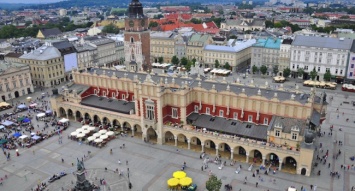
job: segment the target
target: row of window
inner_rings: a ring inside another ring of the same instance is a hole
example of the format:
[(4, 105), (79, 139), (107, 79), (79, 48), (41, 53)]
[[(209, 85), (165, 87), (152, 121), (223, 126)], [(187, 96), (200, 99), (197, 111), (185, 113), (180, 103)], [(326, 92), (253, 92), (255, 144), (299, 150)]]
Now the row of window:
[[(238, 114), (237, 112), (233, 112), (233, 118), (234, 120), (238, 120), (239, 118), (238, 119)], [(219, 110), (219, 117), (225, 117), (224, 114), (224, 110)], [(253, 122), (253, 115), (248, 115), (248, 122)], [(199, 106), (195, 105), (194, 110), (195, 113), (199, 113)], [(210, 115), (210, 108), (206, 108), (205, 114)], [(264, 118), (263, 124), (268, 125), (268, 118)], [(174, 109), (176, 109), (176, 113), (178, 109), (174, 108), (173, 109), (174, 112)], [(177, 119), (177, 116), (176, 117)]]
[[(105, 97), (107, 96), (108, 97), (109, 96), (106, 91), (103, 91), (102, 95)], [(116, 98), (116, 93), (114, 92), (112, 92), (111, 95), (112, 98)], [(126, 98), (126, 94), (122, 94), (121, 97), (122, 100), (125, 100)], [(97, 95), (97, 91), (95, 88), (94, 93), (96, 95)], [(134, 96), (132, 96), (132, 100), (134, 100)], [(128, 95), (127, 98), (129, 97)]]
[[(281, 137), (281, 130), (275, 130), (275, 137)], [(292, 133), (291, 136), (292, 141), (293, 140), (297, 140), (297, 138), (298, 134), (296, 133)]]

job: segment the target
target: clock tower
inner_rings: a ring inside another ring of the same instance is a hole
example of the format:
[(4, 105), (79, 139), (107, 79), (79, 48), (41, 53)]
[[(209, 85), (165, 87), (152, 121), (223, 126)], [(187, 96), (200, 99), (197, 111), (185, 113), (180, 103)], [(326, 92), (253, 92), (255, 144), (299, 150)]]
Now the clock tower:
[(128, 12), (128, 17), (125, 18), (125, 27), (124, 40), (125, 62), (127, 70), (132, 71), (140, 71), (144, 70), (145, 71), (151, 68), (150, 59), (150, 33), (148, 30), (148, 19), (143, 13), (143, 7), (139, 0), (132, 0), (129, 5)]

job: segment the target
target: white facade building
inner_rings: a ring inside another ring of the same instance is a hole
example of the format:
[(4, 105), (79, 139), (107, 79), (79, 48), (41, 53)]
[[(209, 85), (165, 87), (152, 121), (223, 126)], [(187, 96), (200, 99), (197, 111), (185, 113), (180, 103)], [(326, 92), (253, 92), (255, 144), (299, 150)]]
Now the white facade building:
[(290, 68), (295, 77), (298, 68), (303, 68), (306, 76), (315, 68), (318, 74), (315, 80), (323, 80), (323, 76), (328, 69), (332, 75), (340, 78), (345, 76), (346, 69), (348, 56), (352, 45), (354, 41), (350, 39), (338, 38), (321, 37), (307, 36), (299, 36), (301, 35), (295, 37), (291, 47), (291, 55)]
[(350, 51), (349, 60), (347, 71), (346, 78), (350, 80), (355, 80), (355, 42), (354, 42)]

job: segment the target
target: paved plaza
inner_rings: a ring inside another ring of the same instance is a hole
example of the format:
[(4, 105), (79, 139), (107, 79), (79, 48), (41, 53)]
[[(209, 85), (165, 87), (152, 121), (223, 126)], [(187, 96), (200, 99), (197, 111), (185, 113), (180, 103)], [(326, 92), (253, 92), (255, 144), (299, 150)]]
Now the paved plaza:
[[(355, 98), (355, 93), (345, 93), (338, 90), (332, 91), (327, 89), (329, 102), (326, 118), (322, 125), (322, 132), (325, 131), (325, 136), (319, 138), (316, 142), (318, 149), (321, 142), (323, 146), (323, 153), (319, 153), (320, 157), (329, 149), (329, 157), (326, 165), (320, 164), (315, 167), (310, 177), (279, 172), (276, 174), (264, 175), (262, 170), (260, 174), (264, 181), (259, 181), (258, 177), (252, 178), (252, 171), (247, 171), (248, 164), (239, 162), (233, 167), (228, 165), (221, 170), (214, 164), (210, 164), (206, 171), (201, 171), (202, 161), (199, 157), (200, 153), (182, 149), (176, 150), (175, 146), (160, 145), (145, 143), (141, 139), (129, 137), (120, 137), (108, 143), (106, 147), (100, 149), (68, 139), (68, 135), (77, 128), (82, 127), (79, 123), (72, 121), (70, 127), (63, 132), (63, 144), (58, 144), (58, 136), (54, 136), (30, 148), (19, 148), (20, 156), (16, 156), (14, 150), (10, 151), (12, 160), (7, 161), (4, 155), (0, 153), (0, 177), (8, 176), (0, 186), (0, 190), (9, 191), (25, 191), (30, 190), (39, 182), (46, 182), (53, 174), (65, 171), (68, 175), (48, 185), (47, 190), (53, 191), (71, 188), (76, 180), (72, 172), (76, 170), (76, 164), (77, 158), (83, 158), (87, 172), (87, 178), (98, 185), (100, 179), (105, 179), (108, 184), (100, 186), (102, 190), (128, 191), (129, 180), (133, 186), (132, 190), (157, 191), (167, 190), (166, 181), (171, 178), (173, 172), (180, 169), (185, 161), (187, 165), (186, 172), (198, 186), (198, 190), (205, 190), (205, 183), (209, 176), (209, 170), (223, 181), (223, 185), (232, 184), (234, 190), (258, 190), (283, 191), (290, 186), (295, 186), (299, 191), (302, 185), (308, 191), (310, 190), (310, 185), (316, 185), (318, 191), (349, 191), (351, 186), (355, 186), (355, 170), (340, 170), (341, 165), (351, 165), (355, 163), (348, 158), (355, 154), (355, 142), (351, 140), (355, 138), (354, 108), (352, 102)], [(331, 178), (330, 171), (336, 171), (340, 172), (340, 178)], [(332, 157), (339, 149), (343, 152), (337, 160)], [(240, 174), (235, 173), (236, 165), (242, 165), (242, 170)], [(330, 125), (334, 125), (333, 135), (329, 138)], [(343, 141), (343, 146), (335, 145), (333, 140)], [(34, 127), (38, 124), (43, 127), (44, 123), (33, 120)], [(117, 169), (123, 171), (123, 176), (113, 172)], [(29, 96), (34, 97), (40, 96), (40, 91)], [(91, 150), (91, 156), (87, 157), (87, 152)], [(127, 146), (123, 149), (119, 148), (123, 144)], [(247, 176), (247, 184), (242, 183)], [(272, 183), (271, 179), (276, 179), (276, 184)], [(329, 100), (330, 95), (334, 97), (333, 101)], [(257, 181), (259, 184), (258, 188), (254, 187)], [(226, 160), (229, 165), (229, 160), (223, 158), (222, 162)], [(344, 94), (351, 95), (346, 99)], [(0, 113), (13, 111), (11, 109)], [(110, 154), (110, 149), (113, 149), (113, 154)], [(320, 169), (321, 175), (316, 175)], [(348, 117), (350, 122), (345, 122)], [(343, 131), (338, 131), (341, 126)], [(129, 179), (127, 171), (129, 167)], [(331, 164), (329, 169), (327, 163)], [(293, 82), (289, 82), (291, 87)], [(23, 96), (20, 100), (25, 100)], [(258, 79), (254, 81), (263, 81)]]

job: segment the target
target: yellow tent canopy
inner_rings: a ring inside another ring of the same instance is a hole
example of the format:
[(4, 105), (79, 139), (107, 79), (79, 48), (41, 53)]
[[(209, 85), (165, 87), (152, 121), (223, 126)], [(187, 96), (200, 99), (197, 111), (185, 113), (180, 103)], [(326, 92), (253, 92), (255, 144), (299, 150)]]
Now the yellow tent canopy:
[(0, 107), (7, 106), (9, 106), (9, 104), (5, 102), (1, 102), (0, 105)]
[(183, 186), (188, 186), (192, 184), (192, 178), (188, 177), (183, 177), (185, 178), (180, 179), (180, 185)]
[(168, 186), (177, 186), (179, 183), (179, 179), (175, 178), (170, 178), (167, 182)]
[(186, 177), (186, 173), (183, 171), (177, 171), (173, 173), (173, 177), (176, 178), (180, 179)]

